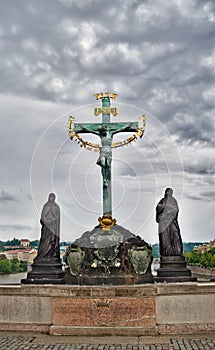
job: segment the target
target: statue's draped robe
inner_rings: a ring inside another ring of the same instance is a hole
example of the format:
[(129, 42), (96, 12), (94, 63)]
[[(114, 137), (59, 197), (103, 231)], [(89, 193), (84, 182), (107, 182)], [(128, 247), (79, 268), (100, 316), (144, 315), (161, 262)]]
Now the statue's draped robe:
[(41, 215), (41, 223), (42, 227), (41, 232), (41, 237), (39, 245), (37, 259), (50, 258), (54, 258), (58, 260), (60, 259), (59, 239), (60, 229), (60, 209), (58, 205), (54, 202), (48, 201), (43, 207)]
[(178, 215), (178, 205), (176, 200), (172, 197), (165, 197), (159, 202), (156, 208), (156, 221), (159, 223), (158, 228), (159, 233), (160, 253), (161, 256), (167, 256), (182, 255), (183, 251), (182, 241), (180, 233), (180, 230), (177, 219)]

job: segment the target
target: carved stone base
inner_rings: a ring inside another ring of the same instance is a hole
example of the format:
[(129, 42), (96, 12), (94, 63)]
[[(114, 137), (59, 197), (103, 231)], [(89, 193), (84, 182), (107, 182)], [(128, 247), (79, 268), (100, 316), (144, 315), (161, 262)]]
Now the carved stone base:
[(20, 283), (27, 284), (65, 284), (65, 282), (64, 277), (65, 273), (62, 269), (62, 263), (59, 261), (55, 259), (46, 259), (40, 260), (35, 259), (33, 264), (32, 265), (32, 271), (28, 272), (27, 277), (26, 279), (22, 279)]
[(112, 226), (103, 228), (103, 225), (98, 225), (91, 231), (86, 232), (72, 244), (68, 251), (66, 260), (69, 267), (66, 272), (65, 279), (67, 284), (82, 285), (117, 285), (132, 284), (153, 283), (154, 279), (151, 272), (152, 254), (152, 248), (142, 239), (121, 226), (114, 224)]
[(191, 272), (186, 266), (186, 262), (184, 256), (164, 256), (160, 258), (160, 267), (157, 271), (157, 277), (155, 278), (156, 282), (185, 282), (196, 281), (196, 278), (191, 276)]
[(131, 285), (147, 283), (154, 283), (154, 278), (151, 274), (137, 275), (139, 274), (133, 275), (135, 274), (125, 275), (109, 275), (79, 276), (73, 276), (70, 272), (68, 267), (66, 270), (65, 276), (65, 280), (66, 284), (77, 285), (127, 285)]

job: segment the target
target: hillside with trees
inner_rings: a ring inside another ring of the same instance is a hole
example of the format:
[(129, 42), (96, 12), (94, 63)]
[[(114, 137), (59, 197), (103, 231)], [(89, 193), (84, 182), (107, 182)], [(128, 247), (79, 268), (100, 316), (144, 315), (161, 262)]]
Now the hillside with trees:
[[(183, 245), (183, 251), (186, 252), (192, 252), (194, 248), (194, 247), (204, 244), (201, 242), (184, 242)], [(152, 245), (152, 253), (154, 258), (159, 258), (160, 256), (159, 248), (159, 244), (157, 243)]]
[(0, 254), (0, 274), (4, 274), (17, 273), (27, 271), (27, 263), (25, 262), (18, 262), (20, 261), (16, 258), (10, 259), (12, 260), (7, 259), (5, 255), (4, 254)]
[(186, 261), (189, 265), (196, 265), (203, 266), (209, 268), (215, 268), (215, 249), (212, 249), (202, 254), (200, 254), (196, 251), (195, 250), (191, 252), (185, 252), (184, 254)]

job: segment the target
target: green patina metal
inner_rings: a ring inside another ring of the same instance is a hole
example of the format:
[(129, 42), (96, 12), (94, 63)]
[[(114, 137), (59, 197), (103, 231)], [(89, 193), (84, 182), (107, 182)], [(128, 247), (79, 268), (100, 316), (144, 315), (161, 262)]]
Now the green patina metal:
[(98, 94), (100, 96), (96, 99), (102, 98), (102, 108), (95, 108), (95, 115), (98, 115), (101, 111), (102, 115), (102, 123), (75, 123), (73, 131), (77, 135), (84, 133), (91, 133), (99, 136), (101, 140), (101, 145), (99, 148), (100, 153), (98, 158), (97, 163), (101, 168), (102, 175), (103, 181), (103, 216), (109, 215), (112, 216), (112, 202), (111, 179), (111, 172), (112, 154), (113, 136), (118, 133), (123, 132), (133, 132), (137, 133), (140, 129), (137, 122), (113, 122), (115, 123), (110, 122), (110, 115), (112, 112), (115, 116), (117, 108), (110, 108), (110, 98), (113, 96), (106, 96)]

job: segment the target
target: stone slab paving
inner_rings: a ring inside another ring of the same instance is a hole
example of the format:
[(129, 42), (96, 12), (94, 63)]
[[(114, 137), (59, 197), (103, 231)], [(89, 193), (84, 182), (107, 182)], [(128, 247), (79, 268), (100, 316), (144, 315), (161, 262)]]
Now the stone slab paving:
[[(125, 343), (126, 337), (121, 337), (123, 341), (120, 343), (116, 336), (116, 342), (109, 343), (110, 338), (105, 345), (104, 341), (108, 338), (104, 336), (102, 344), (95, 340), (95, 338), (88, 338), (88, 342), (86, 342), (87, 337), (77, 337), (74, 342), (70, 337), (53, 337), (27, 336), (5, 335), (0, 335), (0, 350), (211, 350), (211, 349), (215, 350), (215, 335), (214, 337), (210, 335), (204, 338), (188, 336), (186, 337), (164, 338), (166, 337), (147, 338), (144, 340), (141, 336), (141, 345), (139, 342), (140, 339), (138, 337), (131, 339), (131, 343)], [(133, 342), (136, 341), (136, 344)]]

